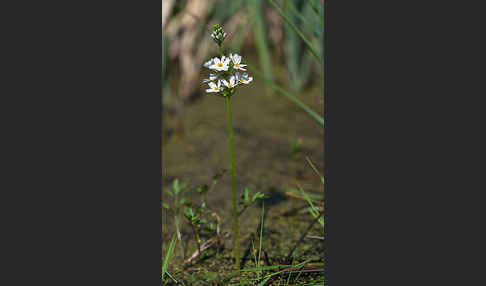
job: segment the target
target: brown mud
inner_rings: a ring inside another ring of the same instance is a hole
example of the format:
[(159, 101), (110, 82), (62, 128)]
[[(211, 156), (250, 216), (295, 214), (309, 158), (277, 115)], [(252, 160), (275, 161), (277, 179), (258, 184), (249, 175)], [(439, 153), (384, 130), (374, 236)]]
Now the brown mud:
[[(310, 213), (298, 213), (288, 216), (283, 215), (286, 211), (308, 205), (305, 201), (285, 196), (287, 188), (296, 188), (298, 182), (308, 194), (323, 194), (323, 187), (319, 178), (306, 162), (305, 157), (309, 157), (321, 173), (323, 169), (324, 131), (321, 125), (281, 94), (266, 95), (263, 81), (254, 75), (254, 82), (239, 89), (231, 101), (232, 106), (235, 147), (236, 183), (239, 195), (247, 185), (254, 192), (258, 191), (267, 195), (264, 204), (265, 213), (264, 220), (263, 247), (268, 259), (264, 264), (281, 264), (314, 219)], [(196, 100), (185, 109), (183, 116), (178, 118), (164, 112), (162, 164), (163, 174), (163, 190), (170, 188), (174, 179), (178, 178), (180, 182), (195, 186), (211, 183), (212, 176), (222, 169), (228, 170), (208, 196), (208, 206), (224, 219), (223, 230), (231, 232), (232, 197), (231, 182), (231, 164), (228, 128), (227, 109), (224, 98), (204, 95), (205, 86), (201, 83), (201, 98)], [(182, 258), (177, 245), (169, 270), (175, 278), (185, 281), (185, 285), (216, 285), (232, 272), (232, 241), (230, 236), (225, 242), (224, 251), (218, 253), (212, 250), (187, 268), (182, 268)], [(251, 237), (257, 243), (258, 228), (261, 217), (261, 204), (249, 208), (240, 218), (240, 251), (243, 259), (242, 267), (253, 267), (252, 256), (248, 251)], [(322, 80), (317, 73), (313, 86), (302, 91), (291, 93), (322, 116), (323, 107)], [(294, 251), (295, 263), (309, 259), (322, 262), (324, 247), (321, 240), (305, 238)], [(175, 230), (172, 216), (163, 211), (163, 254)], [(181, 234), (186, 244), (186, 259), (197, 249), (190, 230), (186, 225)], [(322, 227), (316, 222), (308, 234), (323, 236)], [(288, 91), (283, 73), (276, 73), (277, 80)], [(170, 203), (168, 195), (162, 194), (163, 202)], [(169, 137), (168, 129), (173, 131)]]

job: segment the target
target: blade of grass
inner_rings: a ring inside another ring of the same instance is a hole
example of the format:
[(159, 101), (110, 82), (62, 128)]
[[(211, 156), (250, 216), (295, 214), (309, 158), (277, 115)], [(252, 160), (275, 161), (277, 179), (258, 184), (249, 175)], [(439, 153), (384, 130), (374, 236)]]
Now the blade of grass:
[(170, 260), (171, 260), (175, 248), (176, 242), (176, 235), (174, 234), (172, 238), (168, 248), (167, 253), (164, 259), (162, 269), (162, 281), (164, 281), (164, 278), (166, 274)]
[[(302, 13), (303, 12), (298, 11), (293, 5), (289, 5), (289, 11), (294, 15), (303, 23), (310, 29), (314, 28), (314, 24), (309, 21)], [(319, 29), (318, 32), (320, 34), (323, 32), (322, 29)], [(284, 10), (283, 12), (285, 12)]]
[[(290, 278), (292, 273), (290, 271), (286, 282), (286, 286), (290, 285), (289, 284)], [(294, 254), (292, 257), (292, 264), (294, 264), (295, 258)]]
[(310, 211), (314, 218), (318, 218), (319, 216), (319, 219), (318, 222), (322, 225), (320, 226), (324, 226), (324, 217), (320, 217), (320, 214), (318, 210), (314, 205), (312, 202), (311, 198), (308, 195), (302, 188), (298, 183), (299, 190), (303, 193), (302, 194), (306, 199), (308, 203), (309, 203), (311, 207)]
[(175, 283), (179, 284), (179, 283), (167, 270), (166, 272), (167, 276), (172, 279)]
[(289, 25), (295, 31), (308, 47), (310, 52), (314, 55), (321, 65), (322, 63), (323, 65), (323, 61), (319, 54), (315, 49), (310, 42), (304, 35), (287, 16), (276, 3), (273, 2), (273, 0), (268, 0), (275, 8), (283, 18)]
[[(266, 78), (273, 80), (273, 76), (271, 58), (266, 37), (265, 28), (263, 2), (262, 0), (250, 0), (248, 2), (251, 9), (254, 20), (254, 30), (255, 42), (261, 67), (262, 67)], [(271, 90), (266, 86), (266, 94), (269, 95), (271, 94)]]
[(325, 180), (324, 182), (324, 177), (319, 173), (317, 169), (308, 156), (306, 156), (306, 159), (308, 163), (309, 163), (311, 167), (314, 171), (320, 178), (321, 180), (321, 182), (324, 186)]
[[(300, 195), (300, 191), (294, 188), (289, 188), (287, 189), (285, 194), (291, 197), (292, 197), (305, 200), (305, 196)], [(313, 194), (311, 193), (306, 195), (316, 204), (322, 204), (322, 195), (318, 194)]]
[(319, 123), (324, 126), (324, 120), (320, 115), (315, 112), (309, 107), (294, 96), (282, 88), (277, 85), (271, 80), (267, 78), (259, 71), (252, 67), (248, 64), (247, 66), (249, 70), (250, 70), (263, 80), (271, 87), (278, 91), (285, 96), (291, 101), (306, 112), (309, 115), (313, 118)]
[[(285, 47), (286, 63), (289, 74), (289, 86), (294, 91), (300, 91), (311, 79), (312, 75), (311, 73), (313, 69), (311, 67), (314, 60), (313, 56), (305, 51), (306, 48), (302, 40), (299, 36), (289, 25), (285, 24), (284, 26), (285, 38)], [(292, 9), (297, 9), (297, 4), (295, 1), (291, 1), (287, 4), (288, 8), (288, 12), (286, 12), (287, 17), (297, 25), (299, 21), (297, 17), (289, 11)]]
[(239, 270), (239, 271), (244, 272), (250, 272), (260, 270), (266, 271), (267, 270), (272, 270), (287, 267), (291, 267), (294, 265), (273, 265), (271, 266), (263, 266), (259, 267), (247, 268)]
[(258, 284), (258, 286), (262, 286), (266, 284), (265, 283), (272, 277), (269, 277), (267, 278)]
[(320, 2), (319, 4), (319, 0), (314, 0), (316, 1), (309, 1), (310, 4), (313, 9), (313, 10), (318, 16), (320, 20), (322, 26), (323, 24), (324, 26), (324, 18), (323, 20), (324, 14), (324, 8)]
[[(268, 281), (271, 277), (278, 275), (285, 272), (292, 271), (287, 269), (290, 268), (302, 268), (306, 266), (311, 260), (312, 259), (307, 260), (295, 265), (281, 265), (253, 268), (243, 269), (239, 271), (257, 271), (261, 269), (262, 270), (270, 270), (282, 267), (286, 267), (286, 269), (271, 273), (264, 277), (264, 281)], [(246, 279), (248, 280), (240, 281), (240, 283), (245, 283), (252, 282), (257, 280), (259, 279)], [(249, 285), (247, 284), (242, 284), (245, 285)]]
[[(264, 204), (262, 201), (262, 209), (261, 222), (260, 226), (259, 243), (258, 259), (258, 263), (257, 267), (260, 267), (261, 256), (262, 246), (262, 238), (264, 223)], [(260, 276), (260, 273), (262, 272), (258, 272), (258, 276)]]

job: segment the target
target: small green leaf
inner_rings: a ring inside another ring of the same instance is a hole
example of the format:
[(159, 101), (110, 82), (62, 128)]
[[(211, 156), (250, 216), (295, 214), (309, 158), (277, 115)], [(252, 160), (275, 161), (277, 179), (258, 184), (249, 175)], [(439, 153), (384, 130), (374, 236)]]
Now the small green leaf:
[(202, 219), (198, 222), (200, 222), (200, 224), (207, 224), (210, 222), (206, 219)]
[(194, 218), (194, 213), (192, 209), (193, 208), (186, 208), (184, 211), (184, 215), (187, 219), (192, 220), (193, 216)]
[(162, 203), (163, 208), (168, 209), (169, 209), (169, 207), (166, 203)]
[(254, 201), (262, 199), (264, 198), (264, 194), (259, 192), (258, 192), (254, 194), (252, 198), (252, 202), (256, 202)]

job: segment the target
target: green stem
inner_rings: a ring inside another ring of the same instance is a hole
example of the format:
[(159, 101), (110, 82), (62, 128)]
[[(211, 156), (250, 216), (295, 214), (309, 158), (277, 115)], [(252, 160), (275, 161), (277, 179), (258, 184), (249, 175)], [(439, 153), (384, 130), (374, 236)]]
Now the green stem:
[(176, 227), (177, 237), (179, 241), (179, 243), (181, 254), (182, 259), (184, 259), (185, 253), (184, 248), (182, 244), (181, 234), (180, 230), (179, 219), (178, 215), (175, 216), (175, 221)]
[(232, 184), (233, 206), (233, 234), (234, 232), (233, 239), (234, 251), (236, 262), (236, 267), (238, 271), (240, 268), (239, 244), (238, 239), (238, 220), (237, 199), (235, 179), (235, 163), (234, 146), (234, 142), (232, 122), (231, 104), (229, 94), (226, 98), (226, 100), (228, 111), (229, 130), (230, 136), (231, 157), (232, 165)]
[(195, 237), (197, 245), (197, 247), (199, 254), (202, 258), (201, 250), (200, 239), (197, 231), (194, 225), (194, 224), (191, 223), (191, 228), (192, 226), (193, 233)]

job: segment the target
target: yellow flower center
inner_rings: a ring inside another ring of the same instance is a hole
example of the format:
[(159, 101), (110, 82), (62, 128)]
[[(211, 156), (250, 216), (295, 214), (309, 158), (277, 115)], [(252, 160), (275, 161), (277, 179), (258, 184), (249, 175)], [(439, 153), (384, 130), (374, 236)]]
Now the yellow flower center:
[(217, 65), (218, 67), (222, 67), (224, 65), (222, 63), (218, 63)]
[(244, 83), (245, 80), (242, 78), (239, 80)]
[(230, 87), (232, 87), (232, 84), (230, 83), (227, 85)]
[(240, 67), (240, 64), (238, 63), (234, 65), (237, 67)]
[(217, 86), (214, 86), (213, 88), (214, 90), (218, 90)]

